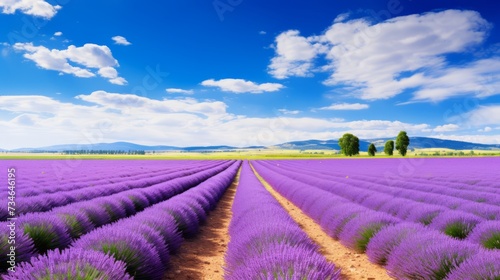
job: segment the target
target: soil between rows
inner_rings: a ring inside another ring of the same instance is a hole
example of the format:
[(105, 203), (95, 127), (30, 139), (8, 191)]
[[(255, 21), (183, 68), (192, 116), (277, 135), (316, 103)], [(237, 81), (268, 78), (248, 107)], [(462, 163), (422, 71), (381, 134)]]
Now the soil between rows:
[(392, 279), (383, 267), (370, 262), (365, 254), (361, 254), (342, 245), (339, 241), (335, 240), (326, 234), (316, 222), (305, 214), (297, 207), (273, 189), (254, 169), (254, 173), (265, 187), (278, 201), (282, 206), (299, 225), (306, 234), (315, 242), (320, 246), (320, 253), (324, 255), (326, 259), (334, 263), (342, 271), (341, 275), (342, 279), (353, 279), (376, 280)]
[(232, 215), (231, 207), (233, 202), (235, 193), (239, 180), (239, 171), (232, 184), (226, 191), (213, 211), (208, 214), (207, 222), (200, 227), (200, 231), (195, 238), (185, 240), (180, 249), (180, 252), (175, 255), (171, 256), (169, 268), (164, 278), (166, 280), (214, 280), (223, 279), (224, 271), (224, 257), (230, 237), (228, 232), (228, 228)]

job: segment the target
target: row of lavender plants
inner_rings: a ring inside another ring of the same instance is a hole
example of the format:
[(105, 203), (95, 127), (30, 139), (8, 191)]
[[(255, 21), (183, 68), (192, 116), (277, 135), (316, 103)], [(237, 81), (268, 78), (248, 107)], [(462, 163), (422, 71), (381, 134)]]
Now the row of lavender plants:
[(354, 181), (369, 182), (384, 185), (397, 186), (416, 190), (431, 191), (474, 201), (483, 202), (499, 205), (498, 194), (500, 194), (500, 188), (497, 182), (500, 180), (500, 173), (494, 171), (498, 158), (471, 158), (449, 159), (440, 158), (434, 159), (424, 158), (416, 159), (412, 158), (395, 160), (387, 159), (379, 160), (375, 163), (365, 160), (347, 161), (333, 170), (331, 168), (330, 161), (314, 161), (286, 162), (287, 166), (298, 168), (304, 171), (311, 171), (330, 176), (337, 182), (342, 183), (342, 179), (349, 175), (350, 179)]
[(15, 272), (11, 272), (3, 277), (7, 280), (22, 279), (146, 279), (151, 280), (162, 279), (167, 268), (171, 254), (177, 252), (184, 238), (192, 236), (197, 232), (199, 227), (206, 219), (208, 213), (215, 208), (217, 203), (234, 178), (241, 162), (232, 162), (225, 169), (197, 186), (167, 200), (150, 207), (137, 214), (94, 230), (73, 242), (70, 247), (64, 250), (51, 250), (46, 254), (31, 258), (29, 262), (21, 263)]
[(435, 194), (431, 192), (415, 194), (415, 191), (399, 188), (397, 192), (390, 194), (384, 191), (395, 187), (381, 186), (376, 190), (369, 182), (359, 182), (339, 184), (326, 178), (323, 174), (298, 173), (296, 169), (286, 169), (282, 163), (279, 167), (268, 163), (264, 163), (269, 168), (286, 175), (291, 179), (310, 184), (353, 202), (376, 211), (389, 214), (403, 220), (421, 223), (459, 239), (463, 239), (480, 244), (489, 249), (500, 249), (500, 207), (477, 202), (467, 201)]
[[(422, 223), (405, 221), (400, 217), (372, 209), (342, 196), (333, 191), (328, 191), (318, 186), (318, 179), (312, 176), (306, 176), (302, 177), (299, 170), (292, 171), (281, 169), (285, 162), (268, 162), (258, 161), (253, 163), (258, 173), (280, 193), (300, 208), (320, 225), (333, 238), (339, 240), (347, 247), (366, 253), (371, 261), (386, 266), (389, 275), (397, 279), (489, 279), (496, 280), (500, 275), (500, 251), (493, 249), (486, 249), (484, 244), (460, 240), (446, 234), (446, 230), (437, 230)], [(489, 225), (489, 236), (494, 240), (498, 240), (498, 224)], [(447, 229), (461, 229), (463, 224), (450, 222)], [(484, 235), (480, 231), (485, 230), (478, 227), (471, 235)], [(352, 186), (348, 186), (338, 191), (342, 194), (349, 191)], [(440, 223), (447, 224), (446, 218), (442, 218)], [(301, 180), (290, 179), (300, 176)], [(335, 186), (336, 182), (329, 185)], [(367, 202), (371, 199), (367, 197)]]
[[(148, 187), (134, 189), (111, 195), (74, 203), (61, 207), (54, 208), (47, 212), (31, 213), (20, 216), (16, 223), (16, 261), (28, 261), (33, 255), (42, 254), (56, 248), (62, 249), (66, 247), (76, 239), (94, 229), (135, 214), (155, 204), (159, 203), (183, 192), (220, 173), (237, 162), (229, 161), (224, 163), (188, 176), (176, 178), (165, 182)], [(11, 232), (8, 226), (8, 222), (1, 222), (0, 227), (0, 271), (5, 271), (9, 265), (7, 261), (9, 250), (8, 242)]]
[(205, 166), (210, 166), (217, 163), (213, 161), (183, 161), (182, 163), (178, 161), (124, 161), (118, 160), (109, 165), (106, 161), (98, 160), (87, 160), (79, 162), (78, 166), (72, 167), (68, 166), (68, 169), (64, 177), (57, 176), (54, 172), (46, 171), (46, 166), (50, 166), (56, 164), (62, 164), (57, 160), (41, 160), (37, 161), (13, 161), (9, 163), (14, 167), (19, 164), (22, 168), (18, 183), (24, 186), (18, 190), (18, 197), (27, 197), (72, 190), (94, 186), (97, 186), (122, 183), (128, 183), (133, 180), (138, 180), (179, 171), (188, 170)]
[(256, 177), (246, 161), (242, 167), (239, 182), (232, 209), (233, 214), (229, 228), (229, 233), (231, 238), (225, 258), (226, 263), (225, 272), (225, 279), (327, 279), (339, 279), (340, 272), (319, 253), (319, 247), (308, 237), (274, 198), (264, 187)]
[[(204, 170), (208, 170), (218, 165), (224, 164), (223, 161), (206, 166), (186, 168), (181, 168), (177, 171), (169, 172), (166, 174), (162, 174), (151, 177), (132, 179), (126, 182), (102, 184), (98, 186), (95, 182), (92, 185), (81, 188), (62, 190), (57, 192), (25, 197), (18, 194), (16, 201), (16, 213), (21, 214), (35, 212), (44, 212), (54, 208), (77, 202), (89, 200), (98, 197), (107, 196), (133, 189), (143, 188), (164, 183), (172, 179), (191, 175)], [(8, 216), (7, 207), (0, 208), (0, 221), (4, 221)], [(16, 183), (21, 186), (23, 185), (22, 180)]]

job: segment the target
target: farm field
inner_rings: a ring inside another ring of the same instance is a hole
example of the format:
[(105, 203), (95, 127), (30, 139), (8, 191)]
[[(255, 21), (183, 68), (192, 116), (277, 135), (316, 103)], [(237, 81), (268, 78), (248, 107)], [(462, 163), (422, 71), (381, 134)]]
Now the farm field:
[(1, 162), (5, 182), (13, 182), (10, 195), (5, 191), (0, 198), (0, 250), (0, 269), (4, 279), (96, 279), (456, 279), (500, 279), (500, 157), (472, 158), (342, 159), (212, 160), (10, 160)]

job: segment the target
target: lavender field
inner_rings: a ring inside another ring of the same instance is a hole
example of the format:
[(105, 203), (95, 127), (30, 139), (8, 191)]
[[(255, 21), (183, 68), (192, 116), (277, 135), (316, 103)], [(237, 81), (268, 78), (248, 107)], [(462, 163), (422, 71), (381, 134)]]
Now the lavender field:
[[(349, 264), (334, 262), (324, 255), (323, 244), (318, 244), (309, 230), (297, 221), (264, 185), (268, 183), (284, 200), (300, 209), (329, 236), (328, 242), (339, 242), (348, 250), (365, 255), (372, 265), (385, 268), (387, 278), (402, 279), (500, 279), (500, 158), (411, 159), (271, 160), (239, 161), (234, 160), (176, 161), (139, 161), (86, 160), (75, 163), (54, 160), (26, 161), (9, 161), (6, 169), (15, 169), (15, 204), (9, 204), (9, 196), (2, 196), (0, 212), (0, 270), (4, 279), (166, 279), (172, 257), (183, 254), (182, 250), (184, 241), (200, 242), (199, 231), (210, 222), (210, 215), (233, 182), (238, 182), (231, 208), (226, 210), (231, 218), (227, 230), (230, 240), (224, 250), (219, 253), (225, 264), (218, 269), (223, 279), (356, 279), (343, 272)], [(185, 275), (179, 275), (178, 279), (195, 279)]]

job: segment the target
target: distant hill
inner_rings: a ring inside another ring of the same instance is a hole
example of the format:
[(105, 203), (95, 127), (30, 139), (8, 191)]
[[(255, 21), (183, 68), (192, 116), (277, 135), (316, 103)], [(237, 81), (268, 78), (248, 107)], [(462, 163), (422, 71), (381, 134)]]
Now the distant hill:
[[(61, 145), (33, 148), (24, 148), (9, 150), (13, 152), (57, 152), (82, 150), (91, 151), (191, 151), (219, 151), (241, 149), (283, 149), (306, 150), (340, 150), (337, 140), (307, 140), (303, 141), (294, 141), (266, 147), (262, 146), (239, 147), (227, 146), (223, 145), (217, 146), (201, 146), (181, 147), (160, 145), (156, 146), (149, 146), (126, 142), (103, 143), (79, 145), (75, 144)], [(482, 144), (459, 141), (438, 139), (426, 137), (410, 137), (410, 144), (409, 149), (438, 148), (460, 150), (500, 150), (500, 144)], [(383, 150), (384, 145), (387, 140), (396, 140), (392, 138), (381, 138), (377, 139), (360, 140), (360, 151), (366, 151), (370, 143), (374, 143), (379, 151)], [(6, 151), (1, 149), (0, 151)]]
[[(469, 150), (473, 149), (478, 150), (491, 150), (500, 149), (500, 144), (482, 144), (459, 141), (438, 139), (437, 138), (423, 137), (410, 137), (410, 144), (409, 149), (438, 148), (460, 150)], [(294, 141), (272, 146), (277, 148), (286, 149), (313, 150), (341, 150), (338, 144), (338, 140), (307, 140), (305, 141)], [(384, 138), (380, 139), (374, 139), (360, 140), (360, 151), (367, 151), (369, 144), (374, 143), (378, 150), (382, 152), (386, 141), (391, 140), (395, 140), (395, 138)]]
[(177, 150), (178, 148), (170, 146), (150, 146), (142, 145), (126, 142), (117, 142), (113, 143), (108, 143), (86, 144), (81, 145), (77, 144), (57, 145), (44, 147), (32, 148), (23, 148), (11, 150), (14, 152), (33, 152), (37, 151), (56, 152), (69, 151), (84, 150), (93, 151), (104, 150), (108, 150), (139, 151), (162, 151)]
[[(500, 149), (500, 144), (483, 144), (467, 142), (461, 141), (449, 140), (426, 137), (410, 137), (410, 142), (409, 149), (418, 149), (439, 148), (459, 150), (493, 150)], [(366, 141), (372, 142), (379, 148), (384, 146), (387, 140), (395, 140), (395, 138), (384, 138), (382, 139), (372, 139)]]
[[(304, 141), (294, 141), (272, 146), (274, 148), (284, 149), (305, 150), (341, 150), (337, 140), (306, 140)], [(363, 151), (367, 150), (370, 143), (364, 140), (360, 140), (360, 150)]]
[[(83, 150), (88, 151), (210, 151), (233, 150), (238, 149), (237, 147), (227, 146), (198, 146), (186, 147), (166, 146), (162, 145), (154, 146), (141, 145), (127, 142), (115, 142), (113, 143), (101, 143), (80, 145), (76, 144), (58, 145), (33, 148), (22, 148), (9, 150), (13, 152), (52, 152), (75, 151)], [(266, 148), (263, 146), (253, 146), (249, 147), (245, 147), (245, 149), (259, 149)]]

